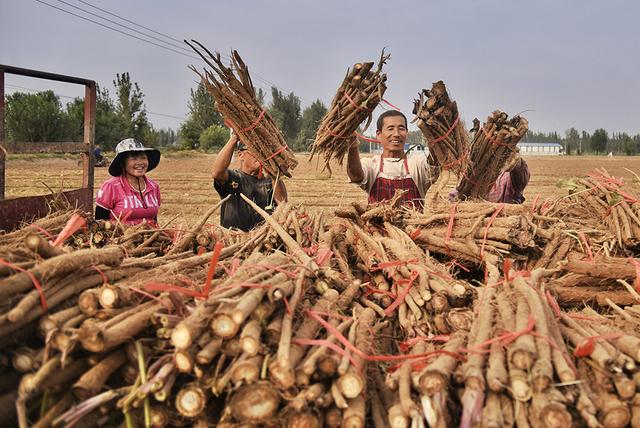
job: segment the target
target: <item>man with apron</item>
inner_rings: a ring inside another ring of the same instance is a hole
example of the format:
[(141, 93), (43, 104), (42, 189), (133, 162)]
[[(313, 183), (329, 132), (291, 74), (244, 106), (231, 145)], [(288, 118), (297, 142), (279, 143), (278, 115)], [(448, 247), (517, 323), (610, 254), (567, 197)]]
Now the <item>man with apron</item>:
[(392, 199), (397, 189), (406, 191), (401, 200), (402, 205), (412, 205), (417, 209), (422, 210), (424, 203), (424, 197), (429, 187), (438, 178), (439, 170), (433, 158), (424, 150), (409, 158), (405, 152), (404, 147), (408, 133), (406, 116), (398, 111), (392, 110), (384, 113), (378, 118), (376, 134), (378, 140), (382, 147), (382, 154), (361, 160), (357, 144), (352, 145), (348, 153), (347, 173), (351, 182), (357, 184), (369, 194), (369, 203)]

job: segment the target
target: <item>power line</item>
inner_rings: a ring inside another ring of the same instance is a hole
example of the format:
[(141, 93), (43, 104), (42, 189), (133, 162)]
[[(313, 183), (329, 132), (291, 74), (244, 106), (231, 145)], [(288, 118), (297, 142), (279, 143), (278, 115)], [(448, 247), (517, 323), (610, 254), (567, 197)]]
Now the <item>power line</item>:
[(76, 0), (79, 2), (86, 5), (118, 18), (124, 21), (140, 27), (171, 40), (182, 43), (183, 41), (152, 29), (144, 26), (143, 25), (130, 20), (123, 17), (114, 13), (108, 11), (83, 0)]
[(172, 115), (148, 111), (146, 112), (149, 114), (160, 116), (177, 119), (180, 120), (186, 120), (186, 117), (180, 117)]
[[(5, 86), (18, 89), (25, 90), (31, 92), (36, 92), (36, 93), (48, 91), (47, 89), (39, 89), (29, 88), (17, 85), (9, 84), (5, 84)], [(72, 99), (78, 98), (66, 95), (61, 94), (54, 92), (55, 95), (60, 97)]]
[(144, 42), (178, 54), (192, 58), (200, 59), (196, 57), (170, 48), (156, 43), (142, 38), (128, 33), (91, 19), (77, 14), (72, 12), (48, 3), (42, 0), (35, 0), (35, 1), (66, 13), (79, 18), (93, 23), (117, 32)]
[[(177, 51), (173, 49), (139, 37), (121, 30), (83, 16), (48, 3), (42, 0), (34, 0), (40, 3), (87, 21), (119, 33), (133, 38), (190, 58), (201, 60), (201, 58), (185, 52), (192, 52), (188, 49), (162, 40), (158, 38), (112, 20), (105, 17), (69, 3), (63, 0), (55, 0), (71, 7), (93, 16), (155, 40), (175, 48), (183, 50), (184, 52)], [(88, 2), (81, 0), (76, 0), (82, 3), (115, 17), (172, 40), (180, 42), (178, 39), (152, 29), (96, 6)], [(285, 90), (279, 88), (276, 84), (256, 73), (252, 73), (252, 77), (266, 85), (275, 87), (281, 91), (286, 92)], [(224, 59), (231, 62), (231, 57), (222, 53), (221, 55)], [(259, 85), (255, 85), (266, 90), (268, 89)]]
[(173, 43), (167, 42), (161, 39), (156, 37), (119, 23), (115, 21), (77, 6), (69, 3), (63, 0), (55, 0), (75, 9), (79, 10), (85, 13), (98, 18), (119, 26), (144, 36), (178, 49), (184, 50), (189, 52), (189, 50), (185, 48), (181, 45), (177, 45)]

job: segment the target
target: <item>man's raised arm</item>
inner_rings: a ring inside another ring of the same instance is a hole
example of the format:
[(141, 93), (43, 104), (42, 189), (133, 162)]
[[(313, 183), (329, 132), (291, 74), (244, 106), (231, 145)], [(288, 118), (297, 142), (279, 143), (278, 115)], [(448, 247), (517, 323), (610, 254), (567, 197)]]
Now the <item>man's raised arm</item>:
[(347, 174), (350, 180), (355, 183), (361, 183), (365, 177), (360, 157), (358, 146), (358, 141), (351, 145), (348, 152), (347, 169)]

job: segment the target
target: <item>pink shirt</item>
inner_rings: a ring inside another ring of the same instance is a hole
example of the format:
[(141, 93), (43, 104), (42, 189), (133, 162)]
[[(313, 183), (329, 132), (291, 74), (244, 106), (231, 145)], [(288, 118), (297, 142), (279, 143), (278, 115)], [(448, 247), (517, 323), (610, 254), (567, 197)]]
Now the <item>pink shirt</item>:
[(141, 223), (145, 218), (148, 222), (156, 220), (161, 200), (159, 188), (157, 184), (145, 176), (142, 194), (136, 189), (122, 176), (113, 177), (103, 183), (97, 194), (96, 200), (96, 204), (111, 212), (111, 219), (119, 218), (125, 224), (131, 225)]

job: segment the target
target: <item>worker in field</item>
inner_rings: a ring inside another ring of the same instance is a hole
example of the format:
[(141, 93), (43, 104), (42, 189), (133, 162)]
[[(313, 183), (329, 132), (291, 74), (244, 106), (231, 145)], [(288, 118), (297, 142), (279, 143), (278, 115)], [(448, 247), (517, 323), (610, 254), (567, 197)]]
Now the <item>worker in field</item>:
[[(224, 203), (221, 209), (220, 223), (223, 227), (239, 229), (245, 231), (250, 230), (263, 221), (262, 217), (248, 204), (239, 196), (242, 194), (251, 199), (260, 207), (270, 212), (278, 203), (285, 202), (288, 197), (284, 183), (279, 179), (275, 184), (273, 179), (262, 175), (262, 165), (232, 131), (230, 138), (217, 155), (212, 166), (212, 174), (214, 181), (214, 187), (222, 199), (231, 194), (230, 199)], [(239, 160), (239, 169), (228, 169), (235, 151)]]
[(424, 197), (428, 189), (437, 180), (439, 173), (439, 168), (432, 157), (426, 151), (410, 157), (405, 153), (404, 148), (408, 132), (407, 125), (407, 120), (404, 114), (398, 111), (390, 110), (380, 115), (377, 121), (376, 137), (382, 147), (382, 154), (361, 160), (357, 142), (350, 147), (348, 154), (347, 174), (351, 182), (357, 184), (368, 193), (370, 203), (392, 199), (397, 189), (406, 191), (402, 197), (401, 202), (406, 205), (412, 205), (416, 208), (422, 210), (424, 203)]
[(142, 222), (157, 223), (157, 217), (161, 201), (159, 185), (145, 175), (158, 166), (161, 154), (157, 149), (147, 148), (138, 140), (132, 138), (128, 138), (119, 142), (115, 149), (116, 155), (109, 165), (108, 171), (112, 177), (102, 184), (97, 194), (96, 200), (95, 219), (113, 220), (117, 219), (124, 224), (131, 225), (138, 224)]
[(523, 158), (516, 154), (512, 158), (505, 166), (487, 195), (485, 199), (491, 202), (496, 202), (518, 204), (524, 203), (525, 199), (523, 193), (530, 179), (530, 172), (527, 164)]
[[(526, 201), (523, 193), (530, 180), (530, 172), (526, 162), (519, 154), (514, 153), (510, 160), (506, 163), (498, 177), (484, 199), (490, 202), (501, 203), (520, 204)], [(449, 200), (452, 202), (459, 198), (459, 194), (458, 189), (456, 189), (449, 194)]]

